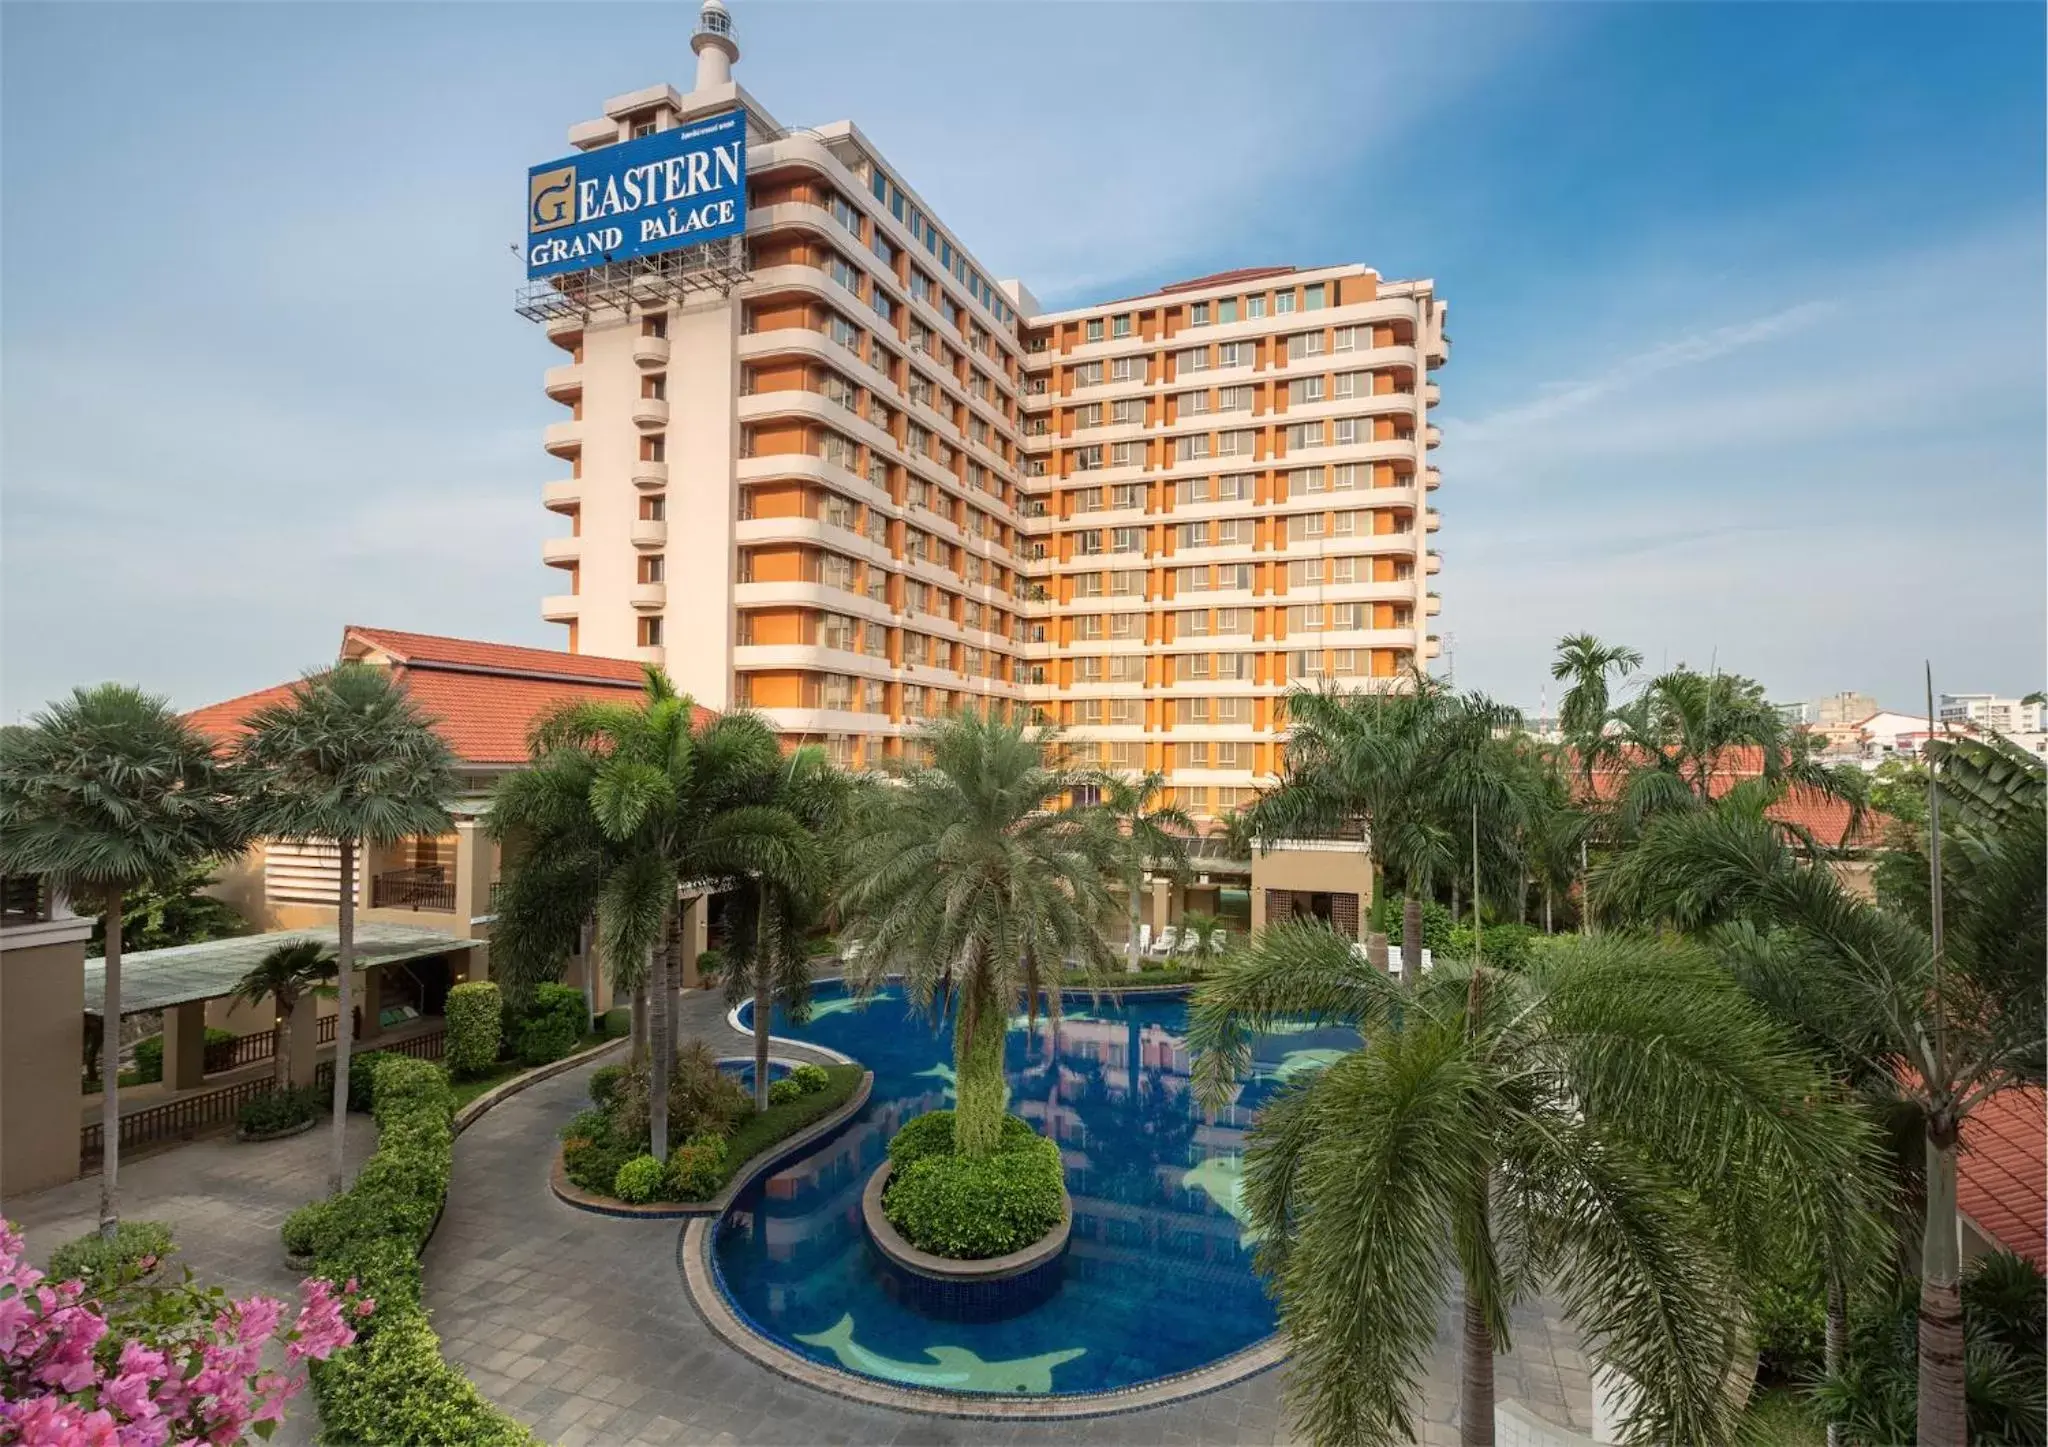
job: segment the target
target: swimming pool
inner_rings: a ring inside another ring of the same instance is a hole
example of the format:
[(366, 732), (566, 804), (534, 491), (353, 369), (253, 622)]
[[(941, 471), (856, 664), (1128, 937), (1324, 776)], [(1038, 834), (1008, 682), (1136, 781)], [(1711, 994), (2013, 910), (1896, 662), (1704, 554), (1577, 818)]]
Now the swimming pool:
[(837, 985), (819, 987), (809, 1024), (794, 1028), (778, 1013), (774, 1032), (852, 1055), (876, 1075), (870, 1103), (819, 1150), (751, 1184), (718, 1222), (710, 1252), (723, 1292), (743, 1321), (780, 1346), (824, 1365), (893, 1383), (943, 1392), (1069, 1395), (1118, 1390), (1191, 1371), (1251, 1346), (1274, 1331), (1275, 1311), (1253, 1271), (1238, 1197), (1243, 1136), (1255, 1107), (1287, 1078), (1325, 1063), (1357, 1041), (1348, 1029), (1297, 1029), (1260, 1040), (1257, 1072), (1236, 1103), (1211, 1120), (1190, 1099), (1182, 998), (1153, 996), (1098, 1004), (1073, 996), (1060, 1027), (1013, 1018), (1005, 1054), (1014, 1111), (1061, 1145), (1075, 1219), (1059, 1289), (1030, 1309), (992, 1321), (941, 1320), (917, 1310), (873, 1252), (860, 1224), (859, 1195), (896, 1129), (915, 1114), (952, 1105), (951, 1037), (907, 1010), (893, 986), (862, 1007)]

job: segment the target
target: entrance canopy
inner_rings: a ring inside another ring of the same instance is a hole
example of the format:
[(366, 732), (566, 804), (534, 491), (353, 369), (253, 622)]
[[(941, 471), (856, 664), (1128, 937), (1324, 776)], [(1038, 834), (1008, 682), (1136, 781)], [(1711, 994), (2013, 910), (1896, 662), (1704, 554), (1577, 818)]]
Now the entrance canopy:
[[(121, 1013), (125, 1015), (231, 995), (239, 981), (275, 947), (304, 939), (319, 943), (330, 955), (338, 950), (338, 931), (333, 925), (270, 932), (122, 955)], [(485, 942), (418, 926), (358, 922), (354, 930), (355, 964), (357, 971), (473, 948)], [(84, 963), (84, 1012), (99, 1017), (105, 1009), (105, 967), (103, 958)]]

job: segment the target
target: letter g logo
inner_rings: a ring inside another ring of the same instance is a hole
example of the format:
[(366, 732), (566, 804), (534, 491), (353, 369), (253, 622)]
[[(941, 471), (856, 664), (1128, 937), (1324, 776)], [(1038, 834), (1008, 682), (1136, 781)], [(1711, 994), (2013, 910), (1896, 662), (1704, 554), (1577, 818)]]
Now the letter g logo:
[(576, 167), (569, 165), (535, 173), (530, 178), (529, 234), (540, 233), (573, 225), (575, 220), (574, 190), (576, 181)]

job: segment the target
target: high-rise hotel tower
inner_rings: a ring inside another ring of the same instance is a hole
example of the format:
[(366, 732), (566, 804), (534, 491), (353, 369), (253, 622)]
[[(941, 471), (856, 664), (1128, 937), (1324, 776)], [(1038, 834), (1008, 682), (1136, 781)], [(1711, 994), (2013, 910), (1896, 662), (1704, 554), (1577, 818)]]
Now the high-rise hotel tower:
[(1277, 767), (1276, 703), (1296, 683), (1388, 686), (1436, 651), (1426, 620), (1435, 612), (1433, 368), (1446, 361), (1445, 307), (1428, 280), (1388, 282), (1363, 265), (1248, 267), (1081, 309), (1046, 313), (1019, 282), (994, 280), (852, 123), (785, 129), (730, 79), (738, 48), (720, 0), (708, 0), (698, 22), (696, 86), (686, 95), (663, 85), (617, 98), (569, 135), (584, 154), (737, 111), (745, 116), (745, 226), (725, 272), (699, 265), (690, 285), (641, 285), (624, 306), (555, 305), (573, 286), (532, 289), (549, 303), (532, 310), (568, 357), (546, 375), (546, 393), (569, 412), (546, 430), (545, 447), (569, 466), (543, 497), (571, 526), (543, 549), (568, 582), (541, 606), (575, 651), (657, 661), (703, 705), (757, 708), (791, 741), (822, 742), (849, 764), (894, 755), (921, 720), (963, 703), (994, 699), (1033, 703), (1107, 768), (1166, 770), (1179, 804), (1197, 817), (1225, 814)]

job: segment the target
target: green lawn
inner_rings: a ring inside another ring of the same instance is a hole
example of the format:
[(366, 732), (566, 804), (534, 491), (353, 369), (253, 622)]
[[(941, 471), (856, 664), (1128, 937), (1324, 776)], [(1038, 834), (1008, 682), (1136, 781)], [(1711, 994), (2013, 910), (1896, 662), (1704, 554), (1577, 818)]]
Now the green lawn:
[(1826, 1436), (1824, 1425), (1816, 1417), (1808, 1400), (1790, 1387), (1761, 1388), (1752, 1398), (1743, 1416), (1739, 1439), (1745, 1447), (1824, 1447)]
[[(475, 1078), (452, 1082), (454, 1108), (459, 1111), (486, 1092), (536, 1067), (526, 1067), (515, 1060), (501, 1062), (489, 1073)], [(580, 1052), (605, 1042), (609, 1037), (601, 1032), (587, 1034), (578, 1041), (571, 1053)]]

